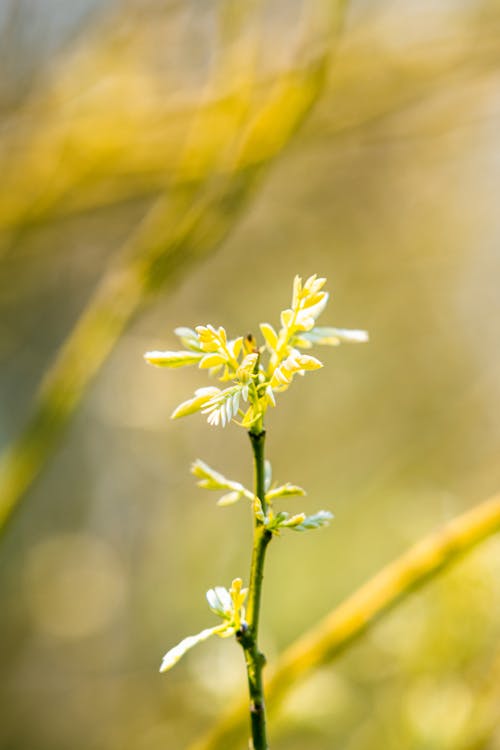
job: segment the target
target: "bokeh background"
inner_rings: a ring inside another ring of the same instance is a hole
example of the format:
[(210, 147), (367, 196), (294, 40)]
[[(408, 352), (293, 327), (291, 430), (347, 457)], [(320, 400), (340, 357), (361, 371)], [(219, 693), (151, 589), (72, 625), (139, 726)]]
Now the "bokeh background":
[[(145, 349), (174, 347), (176, 325), (224, 324), (233, 336), (255, 331), (260, 320), (275, 322), (289, 300), (294, 273), (326, 275), (332, 296), (323, 323), (370, 330), (371, 344), (323, 351), (325, 368), (295, 383), (268, 418), (268, 451), (276, 479), (301, 484), (309, 497), (289, 500), (290, 510), (331, 508), (337, 517), (329, 530), (279, 539), (270, 549), (264, 594), (263, 641), (269, 660), (373, 573), (428, 531), (499, 489), (499, 453), (500, 103), (500, 4), (495, 0), (350, 0), (338, 35), (339, 8), (333, 1), (99, 0), (0, 0), (0, 265), (1, 445), (6, 453), (0, 490), (16, 507), (0, 538), (0, 748), (13, 750), (180, 750), (210, 727), (245, 681), (241, 654), (233, 642), (204, 643), (167, 676), (156, 674), (162, 653), (179, 639), (212, 623), (203, 592), (248, 571), (250, 526), (248, 506), (218, 509), (213, 496), (196, 489), (188, 467), (196, 456), (243, 482), (251, 479), (250, 449), (242, 429), (211, 429), (199, 416), (171, 423), (168, 414), (204, 382), (205, 373), (154, 370), (142, 362)], [(274, 750), (475, 750), (500, 748), (500, 541), (493, 538), (444, 576), (407, 600), (340, 658), (297, 685), (270, 728)], [(99, 310), (54, 378), (54, 362), (87, 310)], [(43, 401), (52, 381), (62, 398)]]

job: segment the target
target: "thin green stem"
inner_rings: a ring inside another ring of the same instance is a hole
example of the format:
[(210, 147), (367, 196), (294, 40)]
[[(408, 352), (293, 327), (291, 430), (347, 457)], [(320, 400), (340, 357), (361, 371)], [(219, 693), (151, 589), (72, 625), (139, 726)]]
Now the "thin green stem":
[[(266, 731), (266, 715), (264, 697), (262, 673), (266, 661), (258, 646), (258, 632), (265, 554), (272, 535), (256, 517), (254, 517), (254, 531), (247, 614), (247, 626), (238, 637), (244, 651), (247, 672), (250, 703), (250, 716), (252, 740), (251, 747), (255, 750), (268, 750)], [(266, 512), (265, 493), (265, 469), (264, 454), (265, 432), (259, 424), (259, 430), (255, 428), (249, 432), (254, 456), (254, 482), (255, 494), (260, 500), (265, 515)]]
[(265, 460), (264, 456), (265, 432), (261, 427), (256, 431), (250, 430), (249, 435), (252, 446), (254, 457), (254, 487), (255, 495), (260, 499), (264, 515), (267, 511), (265, 496)]

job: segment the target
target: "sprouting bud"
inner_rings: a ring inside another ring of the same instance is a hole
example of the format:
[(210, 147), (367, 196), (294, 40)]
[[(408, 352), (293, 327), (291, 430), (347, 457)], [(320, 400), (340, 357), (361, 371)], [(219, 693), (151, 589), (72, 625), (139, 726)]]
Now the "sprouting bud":
[[(278, 333), (267, 321), (259, 325), (265, 343), (261, 347), (252, 333), (231, 340), (224, 327), (209, 324), (197, 326), (193, 329), (185, 327), (176, 328), (175, 332), (186, 348), (182, 351), (150, 351), (145, 356), (147, 361), (155, 366), (174, 368), (195, 365), (227, 385), (223, 388), (197, 389), (194, 396), (183, 402), (174, 410), (173, 417), (185, 416), (200, 411), (210, 425), (224, 427), (232, 423), (251, 430), (256, 424), (263, 425), (267, 409), (276, 406), (276, 394), (285, 391), (291, 384), (295, 376), (321, 368), (321, 361), (300, 351), (318, 345), (336, 345), (343, 341), (364, 343), (369, 338), (365, 331), (316, 326), (316, 321), (328, 302), (328, 292), (324, 291), (325, 278), (312, 275), (304, 281), (297, 275), (294, 280), (291, 307), (280, 312), (281, 327)], [(234, 501), (235, 495), (230, 492), (223, 502), (228, 504)]]

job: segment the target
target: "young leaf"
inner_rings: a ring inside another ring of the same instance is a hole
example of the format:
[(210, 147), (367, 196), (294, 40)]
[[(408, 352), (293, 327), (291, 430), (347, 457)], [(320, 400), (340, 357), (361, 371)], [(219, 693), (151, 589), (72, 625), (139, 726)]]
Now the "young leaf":
[(242, 578), (237, 578), (233, 580), (229, 593), (232, 601), (232, 609), (233, 615), (231, 624), (237, 631), (241, 626), (242, 620), (245, 616), (245, 611), (243, 605), (248, 592), (248, 588), (242, 588)]
[(198, 459), (192, 464), (191, 473), (200, 479), (197, 485), (203, 488), (212, 490), (229, 489), (239, 491), (244, 489), (241, 484), (228, 479), (223, 475), (210, 467), (206, 463), (199, 459)]
[(327, 292), (320, 292), (312, 295), (304, 301), (303, 308), (303, 312), (308, 314), (306, 315), (315, 321), (325, 308), (328, 301), (329, 296)]
[(281, 324), (283, 329), (287, 329), (291, 327), (294, 317), (294, 312), (290, 309), (286, 309), (281, 312), (280, 317)]
[(311, 330), (300, 334), (294, 341), (294, 345), (304, 348), (308, 348), (314, 344), (336, 346), (342, 342), (355, 343), (363, 343), (369, 341), (369, 335), (367, 331), (361, 330), (356, 330), (342, 329), (331, 327), (315, 327)]
[(232, 614), (232, 599), (230, 594), (226, 588), (221, 586), (217, 586), (212, 589), (208, 590), (206, 594), (207, 602), (214, 613), (225, 619), (230, 618)]
[(220, 327), (216, 330), (212, 325), (208, 324), (207, 326), (196, 326), (196, 331), (202, 350), (206, 352), (222, 352), (227, 350), (227, 335), (224, 328)]
[(220, 392), (220, 389), (213, 387), (199, 388), (195, 392), (195, 397), (180, 404), (174, 411), (171, 416), (172, 419), (176, 419), (181, 417), (190, 415), (201, 410), (204, 405)]
[(163, 352), (159, 351), (149, 351), (144, 354), (144, 358), (149, 364), (160, 367), (177, 368), (196, 364), (203, 358), (203, 353), (201, 353), (190, 351), (179, 351), (175, 352), (167, 351)]
[(188, 349), (199, 352), (202, 350), (199, 343), (198, 337), (195, 331), (189, 328), (185, 327), (179, 327), (174, 330), (174, 332), (180, 339), (182, 344)]
[[(291, 517), (286, 513), (287, 518), (280, 519), (279, 526), (289, 528), (295, 528), (300, 525), (305, 521), (306, 517), (304, 513), (300, 513), (295, 515)], [(285, 515), (282, 512), (280, 515), (281, 516)]]
[(228, 479), (223, 475), (210, 467), (204, 462), (198, 459), (192, 464), (191, 473), (199, 479), (198, 484), (199, 487), (210, 490), (229, 490), (230, 492), (218, 500), (218, 505), (229, 505), (237, 501), (242, 497), (246, 497), (253, 500), (253, 493), (246, 489), (241, 483)]
[(253, 373), (257, 361), (259, 356), (257, 352), (251, 352), (245, 356), (238, 369), (237, 374), (238, 378), (243, 382), (247, 382), (250, 378)]
[(210, 353), (203, 356), (199, 363), (199, 369), (208, 369), (212, 368), (217, 367), (226, 363), (227, 359), (222, 355), (218, 353)]
[(292, 306), (293, 309), (297, 309), (300, 303), (301, 296), (302, 292), (302, 280), (300, 276), (296, 275), (294, 278), (293, 283)]
[(304, 354), (300, 354), (294, 357), (296, 364), (301, 370), (310, 371), (322, 368), (323, 366), (322, 362), (316, 358), (312, 356)]
[(220, 422), (224, 428), (238, 412), (240, 396), (245, 399), (248, 395), (248, 386), (236, 385), (221, 391), (204, 405), (202, 413), (208, 415), (207, 420), (209, 424), (217, 426)]
[(273, 489), (266, 493), (266, 501), (271, 502), (279, 497), (294, 496), (302, 496), (306, 495), (305, 490), (299, 486), (289, 483), (280, 486)]
[(322, 510), (310, 516), (305, 517), (298, 522), (292, 523), (292, 522), (299, 517), (293, 517), (281, 525), (284, 526), (292, 529), (292, 530), (301, 532), (319, 528), (323, 526), (329, 525), (329, 523), (333, 518), (333, 513)]
[(173, 667), (184, 655), (188, 651), (199, 643), (204, 641), (216, 634), (222, 634), (228, 627), (225, 624), (205, 629), (196, 635), (186, 637), (179, 643), (164, 655), (159, 671), (162, 673), (167, 671)]
[(242, 496), (242, 492), (233, 491), (224, 495), (217, 501), (217, 505), (221, 507), (225, 507), (233, 504), (239, 501)]
[(289, 356), (274, 370), (270, 383), (271, 388), (278, 391), (283, 391), (288, 388), (295, 374), (302, 374), (306, 371), (319, 369), (324, 366), (319, 360), (314, 357), (300, 353), (298, 350), (292, 350)]
[(278, 336), (275, 330), (270, 324), (266, 323), (260, 323), (260, 329), (265, 340), (267, 344), (271, 350), (275, 350), (277, 345), (278, 340)]
[(316, 273), (306, 280), (304, 287), (304, 291), (307, 291), (308, 295), (316, 295), (322, 289), (326, 282), (326, 278), (322, 277), (318, 278)]

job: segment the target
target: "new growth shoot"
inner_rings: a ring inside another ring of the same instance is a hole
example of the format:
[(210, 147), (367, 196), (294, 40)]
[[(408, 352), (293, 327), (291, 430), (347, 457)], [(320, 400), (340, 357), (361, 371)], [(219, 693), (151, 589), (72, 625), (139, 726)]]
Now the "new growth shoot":
[(248, 489), (239, 482), (227, 478), (199, 459), (194, 462), (191, 469), (201, 488), (222, 492), (217, 505), (227, 506), (245, 498), (252, 508), (254, 532), (249, 584), (245, 589), (241, 578), (235, 578), (229, 589), (217, 586), (207, 592), (208, 607), (220, 618), (220, 623), (184, 639), (165, 654), (159, 671), (168, 671), (192, 647), (214, 635), (226, 638), (234, 635), (243, 648), (246, 663), (250, 701), (251, 746), (255, 750), (268, 749), (262, 675), (265, 659), (258, 647), (258, 629), (265, 553), (270, 540), (284, 530), (301, 532), (327, 525), (333, 516), (329, 511), (321, 510), (311, 515), (300, 513), (292, 515), (283, 510), (275, 510), (274, 501), (290, 496), (306, 494), (302, 488), (288, 482), (277, 487), (272, 481), (271, 465), (264, 457), (264, 422), (267, 409), (275, 407), (280, 394), (287, 390), (295, 377), (323, 367), (322, 362), (307, 352), (315, 345), (337, 345), (343, 342), (367, 342), (367, 331), (316, 326), (316, 320), (327, 305), (328, 293), (323, 290), (326, 280), (313, 275), (303, 283), (299, 275), (294, 278), (291, 307), (281, 312), (279, 331), (267, 322), (259, 324), (263, 342), (259, 345), (252, 335), (229, 339), (225, 329), (207, 324), (194, 328), (177, 328), (175, 332), (184, 347), (182, 351), (152, 351), (145, 354), (146, 361), (154, 366), (174, 368), (196, 365), (218, 379), (222, 387), (209, 386), (197, 389), (191, 398), (177, 406), (172, 415), (174, 419), (200, 412), (211, 426), (226, 426), (232, 423), (248, 431), (253, 451), (255, 480), (253, 490)]

